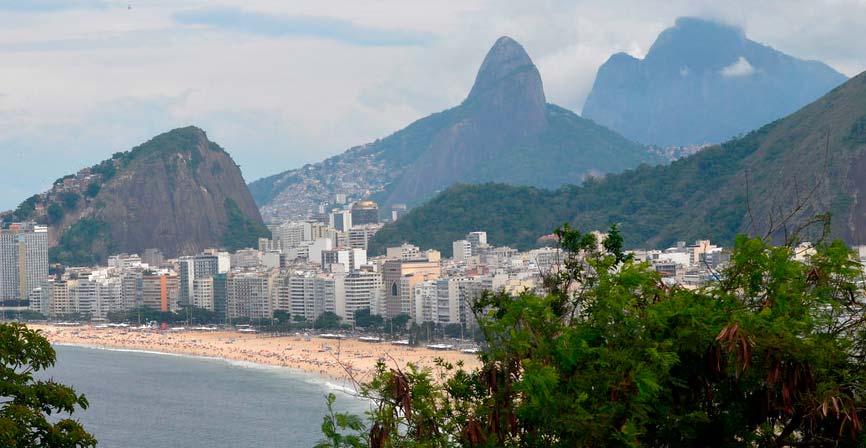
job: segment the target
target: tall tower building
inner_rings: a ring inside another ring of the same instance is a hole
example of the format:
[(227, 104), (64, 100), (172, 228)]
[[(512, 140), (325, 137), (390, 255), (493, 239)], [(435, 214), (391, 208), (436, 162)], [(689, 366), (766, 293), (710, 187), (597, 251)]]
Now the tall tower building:
[(379, 212), (378, 205), (372, 201), (366, 200), (355, 203), (352, 207), (351, 214), (351, 223), (353, 227), (371, 224), (379, 224)]
[(383, 266), (383, 275), (386, 318), (391, 319), (400, 314), (405, 313), (416, 319), (415, 290), (415, 285), (426, 281), (438, 279), (441, 274), (441, 267), (438, 259), (434, 260), (426, 259), (416, 260), (387, 260)]
[(11, 224), (7, 229), (0, 229), (0, 300), (25, 300), (29, 298), (32, 290), (41, 286), (42, 281), (48, 274), (48, 231), (46, 226), (39, 226), (32, 222)]

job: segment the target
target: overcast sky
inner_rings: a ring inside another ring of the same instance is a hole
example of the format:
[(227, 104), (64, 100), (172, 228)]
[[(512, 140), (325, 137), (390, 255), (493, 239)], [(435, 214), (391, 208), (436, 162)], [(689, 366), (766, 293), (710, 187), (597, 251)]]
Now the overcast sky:
[(798, 57), (821, 60), (850, 77), (866, 69), (866, 0), (750, 1), (705, 2), (678, 0), (650, 1), (501, 1), (463, 0), (448, 2), (415, 1), (165, 0), (0, 0), (0, 210), (13, 207), (27, 196), (47, 188), (54, 179), (136, 145), (161, 132), (190, 124), (199, 126), (232, 154), (248, 181), (325, 158), (353, 146), (385, 136), (426, 115), (458, 104), (467, 94), (481, 60), (497, 37), (507, 34), (522, 43), (541, 71), (548, 100), (579, 113), (599, 66), (614, 52), (623, 51), (642, 58), (658, 33), (684, 15), (706, 17), (741, 26), (751, 38)]

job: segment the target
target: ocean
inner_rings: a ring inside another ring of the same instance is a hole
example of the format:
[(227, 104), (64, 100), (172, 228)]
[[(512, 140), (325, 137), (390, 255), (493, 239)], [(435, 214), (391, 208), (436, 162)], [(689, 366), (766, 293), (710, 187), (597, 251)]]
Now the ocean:
[(341, 391), (341, 387), (318, 377), (285, 369), (214, 359), (152, 353), (56, 345), (57, 365), (41, 374), (41, 378), (53, 377), (56, 381), (71, 386), (86, 396), (90, 404), (89, 409), (72, 414), (97, 438), (99, 447), (118, 448), (189, 447), (194, 448), (239, 447), (311, 447), (321, 439), (321, 423), (326, 411), (326, 395), (331, 391), (337, 395), (337, 410), (363, 413), (368, 404)]

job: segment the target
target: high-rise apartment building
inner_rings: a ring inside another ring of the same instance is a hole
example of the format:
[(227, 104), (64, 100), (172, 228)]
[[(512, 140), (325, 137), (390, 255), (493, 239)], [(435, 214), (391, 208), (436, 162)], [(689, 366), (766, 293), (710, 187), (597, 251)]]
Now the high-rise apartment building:
[(307, 321), (312, 321), (326, 311), (335, 312), (336, 293), (335, 288), (335, 280), (331, 277), (319, 276), (313, 273), (292, 274), (288, 279), (290, 310), (292, 316), (304, 317)]
[(359, 270), (335, 280), (342, 281), (342, 289), (337, 288), (336, 307), (336, 314), (342, 318), (345, 323), (355, 324), (355, 312), (362, 309), (369, 309), (372, 314), (381, 314), (381, 300), (383, 292), (382, 274), (378, 272)]
[(347, 210), (341, 210), (337, 209), (332, 211), (329, 215), (329, 221), (330, 227), (336, 230), (336, 231), (345, 232), (352, 228), (353, 224), (352, 215), (351, 211)]
[(472, 257), (472, 244), (467, 240), (458, 240), (454, 241), (452, 245), (453, 253), (452, 257), (454, 261), (459, 262), (465, 262)]
[(357, 248), (367, 250), (371, 238), (381, 229), (382, 225), (380, 224), (367, 224), (369, 225), (357, 226), (348, 231), (348, 246), (352, 248)]
[(194, 292), (193, 297), (193, 306), (209, 310), (214, 312), (214, 276), (209, 276), (211, 277), (197, 278), (193, 281), (193, 288)]
[(383, 279), (385, 291), (385, 317), (390, 319), (399, 314), (404, 313), (416, 318), (416, 308), (414, 300), (414, 286), (419, 283), (430, 280), (438, 279), (442, 273), (438, 258), (434, 260), (427, 259), (409, 260), (387, 260), (383, 266)]
[(379, 223), (379, 211), (378, 206), (374, 201), (365, 200), (353, 204), (351, 211), (351, 215), (352, 227), (360, 226)]
[(239, 273), (231, 273), (227, 276), (226, 287), (227, 314), (229, 318), (236, 318), (247, 317), (253, 319), (272, 319), (273, 309), (271, 297), (271, 278), (267, 273), (257, 272), (241, 272)]
[[(191, 257), (182, 257), (179, 259), (180, 283), (180, 304), (184, 306), (193, 304), (195, 291), (195, 280), (211, 278), (215, 275), (228, 271), (228, 264), (235, 264), (226, 262), (224, 253), (206, 252)], [(246, 260), (248, 250), (240, 251), (239, 259)], [(258, 265), (258, 251), (252, 250), (256, 259), (253, 265)]]
[(48, 275), (48, 230), (46, 226), (41, 226), (31, 222), (10, 224), (7, 229), (0, 229), (0, 300), (26, 300), (30, 297), (32, 290), (41, 286), (42, 282)]
[(172, 275), (164, 274), (162, 275), (144, 275), (141, 282), (142, 294), (141, 292), (142, 302), (142, 306), (152, 309), (165, 312), (172, 310), (172, 289), (178, 288), (179, 284), (179, 277)]

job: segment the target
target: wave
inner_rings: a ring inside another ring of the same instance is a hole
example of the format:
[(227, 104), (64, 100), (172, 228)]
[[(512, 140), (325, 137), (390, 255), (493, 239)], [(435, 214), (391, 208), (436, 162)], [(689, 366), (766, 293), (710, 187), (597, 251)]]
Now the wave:
[(319, 376), (311, 377), (305, 380), (306, 383), (321, 386), (334, 391), (340, 392), (352, 396), (358, 396), (358, 389), (347, 380), (343, 385), (334, 383), (329, 379), (325, 379)]

